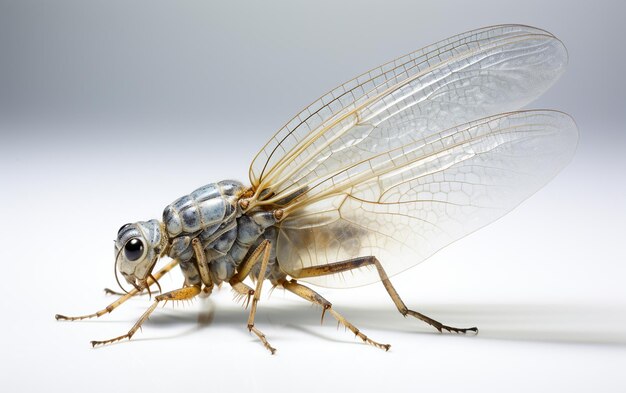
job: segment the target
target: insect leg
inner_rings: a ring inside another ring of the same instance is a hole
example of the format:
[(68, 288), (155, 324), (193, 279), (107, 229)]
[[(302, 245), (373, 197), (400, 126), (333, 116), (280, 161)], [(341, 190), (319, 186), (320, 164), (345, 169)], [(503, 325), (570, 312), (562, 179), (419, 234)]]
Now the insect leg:
[(315, 304), (317, 304), (323, 307), (323, 313), (327, 311), (340, 323), (350, 330), (357, 336), (365, 342), (378, 348), (388, 351), (390, 348), (390, 344), (381, 344), (371, 339), (364, 334), (357, 328), (332, 308), (332, 304), (316, 292), (309, 288), (296, 282), (296, 280), (282, 282), (283, 287), (293, 293)]
[(440, 332), (444, 330), (451, 332), (464, 334), (470, 331), (476, 333), (479, 331), (476, 327), (466, 328), (458, 328), (445, 325), (421, 313), (408, 309), (393, 286), (382, 266), (375, 256), (367, 256), (329, 264), (322, 266), (309, 267), (300, 270), (294, 275), (298, 278), (321, 276), (343, 272), (371, 265), (375, 265), (380, 278), (384, 286), (400, 313), (404, 316), (410, 315), (434, 327)]
[(259, 245), (248, 258), (244, 260), (242, 264), (238, 268), (236, 274), (231, 278), (229, 282), (231, 286), (238, 294), (246, 297), (246, 303), (245, 307), (247, 308), (249, 304), (250, 298), (254, 295), (255, 291), (242, 282), (247, 277), (254, 266), (257, 263), (260, 256), (269, 241), (266, 240)]
[(200, 285), (196, 286), (191, 286), (182, 288), (162, 294), (156, 297), (153, 303), (138, 320), (128, 332), (128, 333), (108, 340), (100, 341), (91, 341), (92, 346), (109, 344), (126, 338), (130, 339), (134, 334), (149, 317), (160, 302), (164, 301), (166, 302), (172, 300), (187, 300), (193, 298), (201, 292)]
[[(264, 240), (242, 264), (238, 270), (237, 274), (229, 281), (234, 290), (244, 295), (253, 295), (252, 304), (247, 325), (249, 331), (254, 333), (259, 338), (266, 348), (273, 354), (277, 350), (270, 345), (265, 335), (258, 329), (254, 326), (254, 322), (257, 306), (260, 296), (265, 273), (270, 258), (271, 244), (268, 240)], [(257, 280), (256, 287), (254, 291), (250, 293), (251, 288), (241, 282), (248, 276), (252, 269), (258, 262), (263, 253), (261, 261), (260, 270)]]
[(265, 248), (269, 246), (269, 240), (265, 240), (253, 251), (254, 252), (238, 266), (236, 275), (230, 280), (236, 282), (240, 282), (244, 280), (249, 274), (252, 269), (258, 261), (260, 256), (264, 252)]
[(241, 296), (244, 300), (244, 306), (246, 309), (249, 305), (251, 297), (255, 294), (254, 290), (243, 282), (230, 282), (232, 289), (236, 292), (238, 300)]
[(214, 285), (211, 278), (209, 270), (208, 262), (200, 241), (197, 237), (192, 240), (192, 245), (196, 258), (198, 269), (200, 273), (201, 279), (206, 288), (205, 289), (205, 293), (211, 294), (210, 293)]
[[(91, 314), (74, 317), (70, 317), (56, 313), (55, 318), (58, 320), (66, 320), (70, 321), (81, 320), (96, 317), (100, 317), (105, 314), (110, 313), (116, 308), (139, 292), (138, 290), (134, 288), (130, 291), (103, 309)], [(174, 260), (152, 275), (154, 279), (148, 276), (147, 283), (149, 287), (158, 281), (158, 280), (174, 268), (178, 264), (178, 260)]]
[(277, 351), (272, 347), (270, 345), (265, 337), (265, 335), (254, 326), (254, 320), (258, 301), (260, 300), (260, 296), (265, 273), (270, 257), (271, 244), (266, 239), (264, 248), (263, 257), (261, 263), (259, 275), (258, 275), (250, 312), (248, 319), (248, 329), (256, 334), (263, 343), (266, 348), (273, 354)]

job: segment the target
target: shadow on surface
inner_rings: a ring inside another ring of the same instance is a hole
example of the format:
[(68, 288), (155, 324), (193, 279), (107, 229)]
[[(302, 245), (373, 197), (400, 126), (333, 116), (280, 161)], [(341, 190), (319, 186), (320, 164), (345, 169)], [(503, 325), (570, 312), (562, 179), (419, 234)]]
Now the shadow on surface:
[[(621, 345), (626, 347), (626, 305), (602, 306), (585, 305), (533, 304), (460, 304), (456, 305), (430, 305), (419, 307), (418, 311), (447, 324), (459, 327), (477, 326), (480, 330), (477, 339), (488, 339), (564, 343)], [(148, 323), (153, 326), (190, 325), (194, 327), (169, 338), (184, 336), (213, 325), (228, 326), (247, 332), (246, 325), (248, 311), (234, 305), (223, 307), (222, 301), (202, 300), (197, 310), (183, 309), (162, 309), (153, 315)], [(327, 340), (343, 342), (343, 337), (329, 337), (326, 330), (316, 330), (320, 325), (321, 308), (298, 302), (272, 306), (271, 301), (260, 304), (257, 312), (256, 323), (261, 329), (271, 326), (294, 330)], [(402, 334), (438, 334), (433, 328), (411, 317), (403, 318), (393, 306), (355, 307), (339, 305), (336, 309), (355, 325), (364, 331), (370, 330), (387, 331)], [(324, 326), (335, 326), (335, 320), (326, 312)]]

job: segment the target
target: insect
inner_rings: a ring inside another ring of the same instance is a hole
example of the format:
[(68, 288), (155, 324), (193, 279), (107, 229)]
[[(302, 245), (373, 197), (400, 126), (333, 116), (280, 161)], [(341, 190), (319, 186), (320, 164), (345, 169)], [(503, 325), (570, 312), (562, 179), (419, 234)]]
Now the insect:
[[(226, 282), (247, 301), (250, 309), (247, 327), (272, 354), (275, 350), (255, 323), (255, 314), (265, 280), (319, 306), (366, 343), (388, 351), (391, 345), (372, 340), (334, 309), (330, 302), (304, 283), (328, 287), (350, 287), (381, 281), (400, 313), (417, 318), (441, 332), (478, 332), (477, 328), (451, 327), (407, 307), (388, 278), (425, 260), (441, 248), (506, 214), (552, 179), (573, 157), (579, 135), (573, 119), (562, 112), (546, 110), (517, 111), (552, 85), (564, 71), (568, 52), (560, 41), (545, 30), (519, 25), (501, 25), (470, 31), (439, 42), (375, 68), (339, 86), (304, 109), (275, 134), (253, 159), (249, 172), (250, 186), (231, 180), (205, 185), (166, 206), (162, 218), (122, 225), (115, 241), (115, 268), (134, 288), (97, 313), (75, 317), (56, 315), (56, 320), (76, 320), (106, 315), (133, 296), (159, 285), (159, 280), (178, 264), (185, 278), (182, 287), (159, 295), (127, 333), (104, 341), (92, 341), (93, 347), (131, 338), (161, 302), (188, 300)], [(166, 256), (172, 260), (156, 272), (156, 261)], [(247, 277), (256, 281), (254, 288), (245, 283)]]

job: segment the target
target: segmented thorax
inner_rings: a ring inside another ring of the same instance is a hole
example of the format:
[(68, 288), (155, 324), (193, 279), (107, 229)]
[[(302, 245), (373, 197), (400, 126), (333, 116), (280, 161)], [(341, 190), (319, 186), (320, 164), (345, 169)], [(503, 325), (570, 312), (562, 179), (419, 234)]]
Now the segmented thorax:
[(212, 233), (226, 220), (235, 219), (234, 214), (237, 210), (237, 201), (245, 186), (236, 181), (228, 180), (215, 183), (208, 184), (176, 200), (165, 208), (163, 214), (163, 219), (169, 238), (173, 239), (182, 235), (195, 235), (202, 231), (205, 235)]
[[(218, 284), (231, 278), (239, 265), (250, 251), (251, 247), (256, 248), (265, 238), (275, 243), (276, 231), (269, 231), (266, 237), (264, 232), (278, 222), (275, 212), (261, 210), (243, 215), (237, 201), (246, 189), (241, 183), (234, 181), (224, 181), (204, 186), (178, 199), (164, 209), (163, 222), (168, 234), (169, 244), (168, 255), (178, 260), (187, 285), (198, 285), (202, 281), (205, 285)], [(204, 251), (203, 262), (199, 261), (192, 244), (194, 238), (199, 240)], [(200, 263), (206, 263), (211, 277), (202, 276)], [(276, 266), (273, 252), (268, 270), (272, 273)], [(269, 279), (277, 275), (266, 274)]]

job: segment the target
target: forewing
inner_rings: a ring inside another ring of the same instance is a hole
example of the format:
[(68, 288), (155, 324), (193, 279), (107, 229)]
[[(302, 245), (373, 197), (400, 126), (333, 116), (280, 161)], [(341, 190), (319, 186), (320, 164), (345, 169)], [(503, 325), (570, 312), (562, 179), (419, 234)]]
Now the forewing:
[[(567, 164), (573, 155), (578, 137), (576, 125), (568, 115), (554, 111), (523, 111), (489, 117), (439, 132), (356, 164), (310, 186), (304, 198), (294, 201), (290, 215), (281, 224), (277, 248), (278, 261), (284, 272), (297, 278), (301, 269), (364, 256), (376, 255), (389, 275), (396, 274), (424, 260), (443, 247), (504, 215), (543, 186)], [(379, 280), (375, 270), (366, 268), (339, 275), (306, 278), (302, 279), (320, 286), (345, 287), (367, 284)]]
[(375, 155), (421, 139), (459, 124), (488, 115), (518, 109), (540, 95), (558, 78), (567, 62), (567, 53), (560, 41), (545, 31), (526, 26), (506, 25), (475, 30), (448, 39), (414, 52), (372, 70), (336, 88), (303, 110), (275, 135), (254, 159), (250, 169), (250, 180), (257, 192), (256, 199), (262, 204), (271, 204), (297, 194), (306, 192), (305, 187), (317, 179), (322, 179), (344, 169), (349, 164), (367, 159)]

